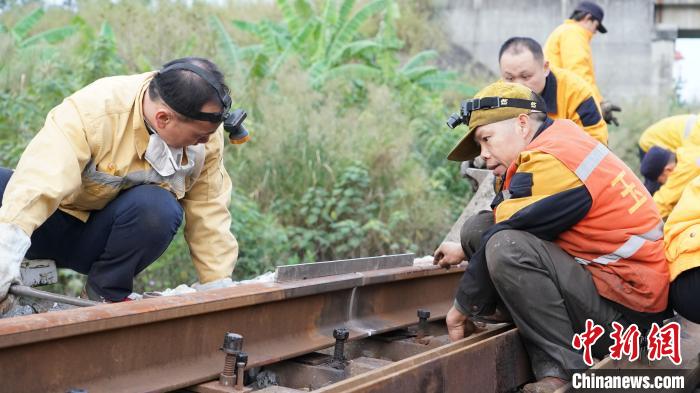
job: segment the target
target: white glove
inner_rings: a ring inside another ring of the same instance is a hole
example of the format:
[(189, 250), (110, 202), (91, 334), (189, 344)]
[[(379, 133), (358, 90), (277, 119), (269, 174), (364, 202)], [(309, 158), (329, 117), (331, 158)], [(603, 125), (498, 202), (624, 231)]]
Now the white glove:
[(31, 244), (30, 238), (22, 229), (15, 225), (4, 223), (0, 223), (0, 299), (4, 299), (11, 284), (16, 283), (21, 283), (20, 270), (20, 266), (24, 256)]
[(202, 284), (198, 282), (193, 284), (192, 287), (199, 292), (204, 291), (215, 289), (224, 288), (234, 286), (233, 280), (229, 277), (225, 278), (206, 283)]

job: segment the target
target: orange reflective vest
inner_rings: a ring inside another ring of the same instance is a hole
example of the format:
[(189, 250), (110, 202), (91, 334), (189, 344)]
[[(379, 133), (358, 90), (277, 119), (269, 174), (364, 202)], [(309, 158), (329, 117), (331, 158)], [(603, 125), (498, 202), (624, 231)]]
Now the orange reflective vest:
[[(555, 242), (588, 269), (600, 295), (633, 310), (650, 313), (661, 312), (667, 307), (669, 272), (664, 253), (663, 234), (663, 222), (651, 196), (633, 172), (604, 145), (588, 135), (569, 120), (557, 120), (529, 144), (525, 149), (541, 151), (557, 158), (583, 182), (592, 198), (592, 205), (587, 215), (570, 229), (562, 233)], [(506, 177), (506, 188), (514, 171), (509, 170)]]

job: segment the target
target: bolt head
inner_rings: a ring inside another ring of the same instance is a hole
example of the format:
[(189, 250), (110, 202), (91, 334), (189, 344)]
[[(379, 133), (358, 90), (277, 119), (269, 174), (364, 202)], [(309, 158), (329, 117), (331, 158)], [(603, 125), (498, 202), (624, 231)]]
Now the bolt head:
[(426, 319), (430, 318), (430, 311), (422, 309), (418, 309), (417, 311), (417, 315), (419, 319)]
[(333, 337), (337, 340), (347, 340), (349, 337), (349, 330), (345, 328), (337, 328), (339, 329), (334, 329), (333, 333)]
[(242, 351), (243, 341), (243, 337), (238, 334), (229, 332), (225, 334), (223, 346), (222, 345), (221, 350), (227, 353), (235, 354)]

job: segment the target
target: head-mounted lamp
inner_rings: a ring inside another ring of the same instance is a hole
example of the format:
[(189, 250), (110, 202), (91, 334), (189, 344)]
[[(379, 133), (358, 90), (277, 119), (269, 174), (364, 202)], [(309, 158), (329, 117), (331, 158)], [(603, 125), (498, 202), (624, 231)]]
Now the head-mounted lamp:
[(200, 112), (190, 113), (182, 108), (178, 108), (174, 103), (159, 87), (161, 97), (166, 104), (179, 113), (189, 118), (214, 123), (223, 123), (223, 127), (229, 134), (229, 139), (232, 144), (241, 144), (247, 142), (250, 138), (249, 133), (243, 125), (243, 121), (247, 118), (247, 113), (242, 109), (237, 109), (231, 112), (232, 99), (228, 93), (215, 79), (210, 72), (196, 65), (186, 62), (180, 62), (171, 65), (159, 71), (159, 75), (170, 71), (179, 70), (187, 70), (193, 72), (203, 79), (216, 91), (222, 105), (222, 111), (217, 113), (205, 112)]
[(462, 101), (459, 113), (455, 113), (450, 116), (446, 123), (452, 129), (462, 124), (469, 125), (472, 112), (479, 110), (485, 110), (503, 107), (510, 107), (526, 109), (539, 112), (545, 112), (544, 103), (536, 101), (523, 99), (495, 97), (483, 97)]

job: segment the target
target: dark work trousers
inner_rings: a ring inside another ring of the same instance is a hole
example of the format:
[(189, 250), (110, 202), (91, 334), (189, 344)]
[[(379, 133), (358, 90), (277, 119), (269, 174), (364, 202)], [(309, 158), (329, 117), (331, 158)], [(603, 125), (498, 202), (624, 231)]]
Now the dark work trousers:
[[(92, 212), (86, 223), (57, 209), (31, 236), (31, 246), (27, 253), (28, 259), (53, 259), (59, 267), (71, 269), (88, 276), (87, 283), (94, 292), (110, 301), (124, 300), (132, 291), (134, 277), (158, 258), (167, 248), (182, 222), (183, 210), (174, 196), (166, 190), (154, 185), (140, 185), (122, 192), (101, 210)], [(8, 169), (0, 168), (0, 195), (4, 195), (5, 188), (12, 174)]]
[(693, 268), (683, 272), (679, 275), (671, 282), (669, 294), (669, 300), (676, 312), (690, 321), (696, 323), (700, 323), (700, 301), (698, 301), (698, 294), (700, 291), (700, 268)]
[[(611, 323), (615, 321), (627, 327), (628, 322), (612, 303), (599, 295), (589, 272), (556, 244), (542, 240), (527, 232), (515, 230), (504, 230), (493, 235), (486, 245), (486, 262), (492, 280), (502, 301), (508, 309), (523, 340), (529, 356), (534, 374), (538, 380), (548, 376), (569, 379), (573, 370), (586, 368), (581, 352), (573, 349), (572, 344), (573, 334), (584, 332), (586, 319), (591, 319), (605, 329), (605, 333), (601, 336), (593, 347), (593, 356), (601, 358), (608, 354), (608, 347), (613, 344), (608, 335), (613, 331)], [(462, 232), (462, 244), (473, 249), (465, 251), (469, 257), (481, 243), (481, 233), (494, 223), (492, 211), (483, 211), (466, 220)]]

